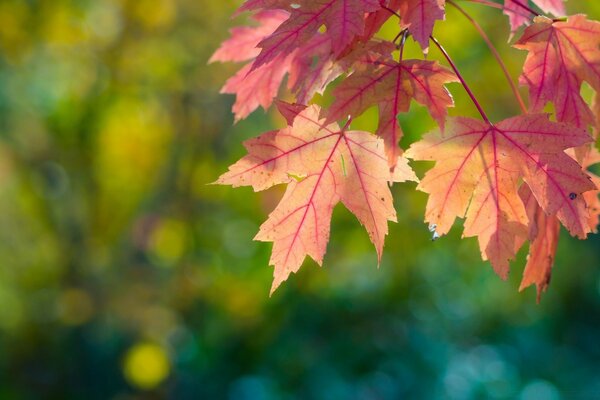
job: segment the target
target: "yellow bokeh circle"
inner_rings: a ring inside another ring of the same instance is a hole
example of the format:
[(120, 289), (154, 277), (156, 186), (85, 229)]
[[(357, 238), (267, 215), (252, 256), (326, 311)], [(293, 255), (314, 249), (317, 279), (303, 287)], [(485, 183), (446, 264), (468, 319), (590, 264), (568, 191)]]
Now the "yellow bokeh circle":
[(168, 377), (170, 370), (170, 364), (168, 356), (164, 348), (154, 343), (138, 343), (131, 347), (128, 351), (125, 357), (123, 367), (123, 372), (126, 379), (131, 385), (146, 390), (153, 389), (162, 383)]

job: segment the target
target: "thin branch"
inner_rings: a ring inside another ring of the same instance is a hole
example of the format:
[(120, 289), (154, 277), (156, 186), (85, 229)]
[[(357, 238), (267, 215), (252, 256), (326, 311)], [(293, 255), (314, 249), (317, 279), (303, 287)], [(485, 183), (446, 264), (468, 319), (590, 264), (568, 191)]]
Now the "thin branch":
[(519, 0), (512, 0), (515, 4), (532, 14), (536, 16), (540, 16), (541, 14), (531, 8), (527, 5), (523, 3)]
[(400, 39), (403, 34), (404, 34), (404, 30), (402, 31), (400, 31), (395, 37), (392, 41), (393, 44), (395, 44), (398, 39)]
[(390, 8), (386, 6), (385, 6), (383, 2), (381, 2), (380, 5), (382, 8), (386, 10), (400, 19), (401, 17), (397, 12)]
[(509, 72), (499, 53), (485, 32), (477, 22), (461, 7), (452, 0), (447, 0), (447, 2), (454, 7), (460, 12), (468, 19), (478, 32), (487, 45), (490, 50), (501, 68), (505, 76), (522, 111), (525, 115), (527, 112), (527, 108), (518, 89)]
[(464, 79), (456, 66), (449, 55), (443, 47), (437, 40), (434, 36), (430, 36), (430, 38), (438, 48), (444, 56), (452, 68), (459, 79), (462, 85), (476, 107), (482, 118), (487, 124), (492, 125), (491, 121), (489, 119), (478, 101)]
[(399, 59), (401, 62), (403, 58), (403, 54), (406, 40), (408, 36), (409, 31), (406, 29), (404, 31), (403, 29), (402, 37), (400, 45), (400, 52)]

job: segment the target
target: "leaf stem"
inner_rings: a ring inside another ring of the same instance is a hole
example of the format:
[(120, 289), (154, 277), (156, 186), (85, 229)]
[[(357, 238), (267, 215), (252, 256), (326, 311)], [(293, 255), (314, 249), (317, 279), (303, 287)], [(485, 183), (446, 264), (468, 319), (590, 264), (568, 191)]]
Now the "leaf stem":
[(523, 3), (519, 0), (512, 0), (515, 4), (532, 14), (536, 16), (540, 16), (540, 14), (531, 8), (527, 5)]
[(520, 93), (499, 53), (485, 32), (477, 22), (461, 7), (452, 0), (447, 0), (447, 2), (454, 7), (468, 19), (478, 32), (489, 48), (502, 70), (523, 113), (527, 114), (527, 108)]
[(402, 38), (400, 44), (400, 48), (399, 61), (402, 61), (403, 59), (403, 54), (406, 40), (408, 36), (408, 29), (404, 29), (401, 34), (402, 34)]
[(380, 1), (380, 6), (384, 9), (386, 10), (400, 19), (401, 17), (397, 12), (390, 8), (386, 6), (385, 6), (383, 1)]
[(478, 101), (464, 79), (456, 66), (449, 55), (443, 47), (437, 40), (433, 35), (430, 38), (438, 48), (444, 56), (452, 68), (459, 79), (462, 85), (476, 107), (481, 116), (484, 121), (490, 125), (492, 124)]

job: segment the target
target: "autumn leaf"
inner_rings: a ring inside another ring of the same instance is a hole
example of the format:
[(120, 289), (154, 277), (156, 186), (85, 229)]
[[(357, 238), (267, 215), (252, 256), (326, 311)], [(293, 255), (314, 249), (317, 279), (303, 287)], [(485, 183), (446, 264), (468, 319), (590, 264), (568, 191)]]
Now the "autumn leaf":
[(335, 205), (341, 202), (354, 214), (365, 227), (380, 257), (388, 230), (386, 222), (397, 220), (388, 183), (392, 181), (417, 180), (404, 158), (399, 159), (393, 176), (389, 171), (381, 140), (368, 132), (340, 130), (337, 124), (325, 124), (325, 119), (319, 119), (320, 109), (313, 105), (296, 115), (291, 126), (278, 131), (268, 132), (245, 143), (248, 154), (233, 165), (216, 183), (237, 186), (250, 185), (257, 191), (266, 189), (276, 184), (287, 183), (287, 188), (282, 200), (262, 226), (254, 239), (273, 242), (273, 249), (270, 263), (275, 266), (272, 292), (292, 273), (299, 269), (307, 254), (321, 265), (329, 238), (331, 214)]
[[(519, 289), (521, 291), (530, 286), (535, 284), (537, 288), (537, 303), (541, 298), (541, 293), (546, 290), (550, 282), (552, 268), (553, 266), (558, 243), (560, 228), (560, 223), (556, 217), (547, 215), (538, 204), (533, 194), (527, 185), (522, 185), (519, 191), (519, 194), (525, 206), (529, 222), (529, 230), (527, 239), (530, 243), (527, 259)], [(514, 250), (517, 251), (526, 239), (520, 237)]]
[(400, 151), (398, 143), (402, 136), (402, 132), (397, 117), (400, 112), (408, 112), (412, 98), (427, 107), (434, 119), (443, 127), (448, 107), (453, 106), (453, 101), (451, 96), (444, 85), (458, 80), (452, 72), (441, 66), (437, 62), (418, 60), (408, 60), (397, 62), (389, 56), (382, 55), (381, 59), (365, 64), (364, 68), (359, 69), (343, 81), (332, 93), (335, 99), (328, 112), (327, 122), (332, 122), (350, 116), (356, 117), (373, 105), (379, 105), (379, 125), (377, 133), (384, 138), (390, 167), (396, 161)]
[(514, 47), (529, 51), (520, 80), (521, 84), (529, 88), (531, 111), (540, 112), (548, 102), (553, 102), (557, 120), (570, 123), (583, 128), (593, 123), (593, 114), (580, 94), (582, 83), (586, 80), (595, 91), (600, 91), (600, 23), (588, 20), (584, 15), (577, 15), (569, 18), (567, 22), (559, 21), (555, 22), (543, 17), (536, 18), (534, 24), (527, 28)]
[[(519, 193), (525, 205), (529, 219), (529, 237), (530, 245), (527, 258), (527, 263), (524, 270), (523, 277), (519, 290), (521, 291), (531, 285), (535, 284), (537, 288), (537, 300), (539, 304), (542, 292), (546, 290), (549, 284), (557, 246), (560, 223), (556, 216), (546, 215), (536, 201), (532, 193), (526, 185), (521, 185)], [(570, 149), (566, 152), (574, 159), (580, 161), (583, 168), (586, 169), (600, 162), (600, 154), (595, 146), (595, 140), (588, 144), (574, 149)], [(591, 232), (597, 232), (600, 210), (599, 189), (593, 189), (582, 194), (587, 205), (588, 217), (587, 223)], [(600, 178), (588, 170), (588, 175), (596, 187), (600, 189)], [(592, 137), (596, 140), (598, 127), (596, 128)], [(595, 100), (593, 108), (597, 112), (598, 104)], [(516, 249), (521, 246), (523, 242), (518, 242)], [(596, 127), (600, 126), (600, 122), (596, 121)]]
[(258, 45), (262, 50), (255, 60), (253, 68), (256, 68), (275, 59), (278, 55), (289, 53), (301, 47), (311, 40), (318, 33), (320, 26), (325, 26), (326, 34), (329, 39), (334, 57), (340, 55), (356, 37), (362, 35), (364, 28), (364, 17), (365, 13), (377, 10), (381, 7), (378, 0), (298, 0), (292, 8), (290, 17), (270, 35), (261, 41)]
[[(527, 5), (529, 0), (504, 0), (504, 13), (509, 17), (509, 21), (511, 26), (511, 30), (513, 33), (521, 27), (521, 26), (529, 24), (531, 20), (531, 15), (523, 5)], [(562, 16), (565, 15), (565, 9), (563, 0), (532, 0), (542, 11), (558, 16)]]
[[(539, 304), (542, 292), (546, 290), (549, 284), (559, 237), (560, 221), (554, 216), (546, 215), (535, 199), (527, 186), (522, 185), (519, 193), (526, 207), (529, 219), (529, 237), (530, 245), (527, 260), (519, 290), (521, 291), (531, 285), (535, 284), (537, 288), (537, 300)], [(599, 220), (600, 206), (599, 191), (595, 189), (583, 193), (583, 197), (587, 205), (588, 213), (587, 223), (591, 232), (596, 232)], [(589, 151), (584, 158), (583, 167), (586, 168), (600, 162), (600, 155), (593, 145), (588, 147)], [(600, 188), (600, 178), (588, 171), (589, 176), (596, 188)]]
[(256, 47), (260, 41), (270, 34), (284, 21), (290, 16), (288, 12), (277, 10), (266, 10), (253, 15), (252, 19), (258, 23), (258, 26), (250, 26), (236, 27), (230, 30), (230, 38), (224, 41), (209, 60), (209, 63), (218, 61), (223, 62), (240, 62), (254, 59), (260, 53), (260, 49)]
[(276, 105), (279, 112), (290, 126), (293, 125), (293, 122), (297, 115), (304, 111), (307, 107), (306, 105), (294, 103), (289, 103), (281, 100), (277, 100)]
[(445, 4), (445, 0), (403, 0), (400, 4), (401, 26), (404, 28), (408, 28), (413, 37), (420, 45), (426, 53), (429, 46), (429, 38), (432, 34), (434, 25), (436, 20), (443, 20), (445, 16), (444, 8)]
[[(256, 27), (235, 28), (231, 32), (231, 38), (225, 41), (208, 62), (251, 61), (227, 81), (220, 92), (237, 96), (232, 108), (236, 122), (245, 118), (259, 107), (267, 110), (272, 104), (274, 99), (278, 94), (285, 77), (289, 74), (288, 88), (296, 94), (298, 103), (307, 103), (315, 94), (323, 91), (327, 84), (339, 76), (344, 71), (331, 60), (331, 43), (329, 38), (318, 33), (298, 50), (288, 54), (279, 54), (272, 60), (254, 69), (252, 61), (260, 52), (257, 44), (271, 33), (289, 17), (289, 13), (281, 10), (264, 10), (251, 17), (259, 23)], [(314, 63), (315, 57), (319, 61)]]
[(477, 120), (458, 117), (450, 119), (444, 137), (439, 133), (430, 134), (409, 148), (405, 156), (418, 160), (433, 160), (438, 162), (425, 176), (418, 188), (429, 194), (426, 212), (426, 221), (436, 228), (438, 234), (442, 235), (448, 232), (456, 217), (466, 217), (463, 236), (478, 238), (483, 259), (489, 259), (499, 276), (506, 279), (509, 269), (509, 261), (516, 253), (516, 243), (528, 237), (528, 226), (529, 220), (523, 201), (519, 195), (519, 188), (523, 181), (531, 190), (537, 202), (546, 213), (555, 215), (572, 234), (584, 238), (590, 230), (585, 202), (581, 194), (595, 188), (579, 164), (565, 153), (565, 149), (589, 143), (591, 138), (585, 130), (575, 128), (567, 124), (550, 122), (545, 114), (514, 117), (493, 125)]
[[(251, 63), (245, 66), (226, 82), (220, 93), (235, 94), (236, 100), (232, 109), (235, 115), (235, 120), (238, 121), (245, 118), (261, 105), (266, 110), (271, 106), (273, 98), (277, 95), (282, 81), (289, 69), (291, 60), (288, 56), (283, 56), (255, 70), (251, 70)], [(284, 21), (288, 18), (289, 13), (279, 10), (265, 10), (254, 15), (253, 19), (258, 22), (258, 26), (235, 28), (231, 30), (231, 37), (222, 43), (208, 62), (237, 62), (253, 60), (261, 51), (256, 47), (260, 41), (271, 33)]]

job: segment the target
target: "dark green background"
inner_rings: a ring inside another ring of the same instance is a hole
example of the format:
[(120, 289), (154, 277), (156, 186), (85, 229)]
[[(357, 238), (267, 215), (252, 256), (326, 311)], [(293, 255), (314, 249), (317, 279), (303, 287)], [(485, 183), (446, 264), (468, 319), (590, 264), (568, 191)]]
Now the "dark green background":
[[(393, 187), (399, 222), (391, 225), (383, 260), (378, 270), (375, 253), (359, 223), (341, 206), (335, 210), (328, 253), (321, 270), (310, 260), (269, 299), (272, 269), (267, 265), (271, 244), (251, 241), (256, 231), (281, 196), (281, 188), (255, 195), (251, 189), (206, 186), (244, 153), (240, 142), (281, 124), (279, 117), (259, 111), (233, 127), (230, 111), (232, 97), (218, 94), (220, 86), (239, 66), (206, 63), (232, 26), (245, 20), (229, 18), (239, 1), (177, 0), (0, 0), (0, 399), (221, 399), (328, 399), (467, 398), (576, 399), (600, 398), (600, 251), (598, 235), (581, 242), (562, 233), (552, 284), (537, 306), (534, 288), (517, 292), (525, 256), (522, 250), (507, 282), (502, 282), (480, 258), (475, 239), (460, 240), (460, 222), (447, 237), (432, 243), (423, 219), (426, 196), (409, 183)], [(490, 116), (497, 120), (520, 112), (500, 71), (477, 32), (450, 6), (446, 23), (437, 24), (435, 33), (450, 52)], [(516, 79), (526, 54), (508, 47), (508, 22), (499, 11), (461, 1), (492, 37)], [(435, 125), (424, 109), (416, 106), (400, 119), (407, 134), (404, 147)], [(476, 111), (458, 84), (450, 85), (458, 106), (450, 114), (476, 116)], [(600, 18), (598, 2), (570, 0), (569, 10)], [(370, 112), (354, 125), (371, 130), (376, 126), (376, 113)], [(417, 46), (409, 40), (407, 54), (419, 57)], [(390, 24), (383, 34), (396, 35)], [(430, 58), (440, 58), (432, 48)]]

